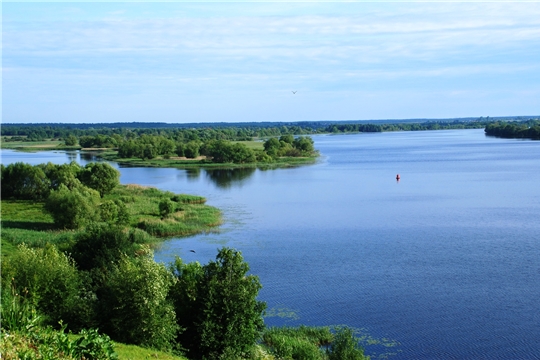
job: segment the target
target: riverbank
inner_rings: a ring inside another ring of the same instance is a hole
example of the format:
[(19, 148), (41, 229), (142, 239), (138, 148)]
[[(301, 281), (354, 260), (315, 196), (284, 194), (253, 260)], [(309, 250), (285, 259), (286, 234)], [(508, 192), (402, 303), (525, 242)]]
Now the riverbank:
[[(152, 245), (174, 236), (185, 236), (214, 231), (222, 222), (221, 213), (219, 209), (205, 204), (206, 200), (204, 197), (174, 193), (137, 185), (118, 185), (111, 193), (104, 196), (103, 200), (122, 201), (126, 206), (129, 216), (129, 221), (126, 227), (136, 235), (137, 241), (141, 244)], [(18, 245), (24, 243), (31, 247), (42, 247), (49, 243), (54, 244), (63, 250), (67, 250), (74, 244), (77, 237), (85, 229), (73, 230), (59, 229), (54, 223), (53, 218), (44, 208), (44, 202), (39, 202), (23, 200), (1, 200), (2, 244), (2, 257), (9, 256), (16, 251)], [(173, 211), (165, 217), (160, 214), (159, 204), (163, 199), (170, 200), (174, 207)]]
[(21, 151), (29, 152), (42, 151), (67, 151), (80, 150), (83, 148), (79, 145), (69, 146), (65, 145), (65, 141), (53, 140), (35, 141), (2, 141), (0, 145), (0, 149), (5, 149)]

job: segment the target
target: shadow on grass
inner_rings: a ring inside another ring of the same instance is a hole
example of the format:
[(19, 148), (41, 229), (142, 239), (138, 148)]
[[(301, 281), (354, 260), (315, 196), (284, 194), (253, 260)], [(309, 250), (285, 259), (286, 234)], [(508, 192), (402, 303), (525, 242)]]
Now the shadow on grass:
[(55, 230), (59, 230), (54, 224), (45, 222), (22, 221), (2, 220), (1, 223), (2, 228), (13, 228), (31, 230), (40, 231)]

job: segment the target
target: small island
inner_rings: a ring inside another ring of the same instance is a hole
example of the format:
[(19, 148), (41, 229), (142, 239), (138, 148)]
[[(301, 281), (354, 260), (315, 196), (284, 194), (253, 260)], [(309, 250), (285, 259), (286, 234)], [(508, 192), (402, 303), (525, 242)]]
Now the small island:
[(104, 159), (126, 165), (138, 166), (192, 168), (200, 167), (207, 168), (252, 168), (257, 167), (264, 168), (296, 166), (315, 162), (319, 154), (315, 149), (313, 141), (310, 137), (304, 136), (283, 135), (279, 138), (273, 137), (264, 141), (235, 141), (211, 139), (207, 141), (193, 140), (185, 142), (176, 142), (163, 136), (154, 136), (144, 135), (136, 139), (122, 142), (115, 151), (105, 151), (99, 154)]

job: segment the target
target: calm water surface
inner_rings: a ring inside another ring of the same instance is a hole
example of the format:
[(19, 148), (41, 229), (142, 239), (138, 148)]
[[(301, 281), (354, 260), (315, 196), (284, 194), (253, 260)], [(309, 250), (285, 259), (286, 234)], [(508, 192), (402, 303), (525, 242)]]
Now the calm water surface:
[[(267, 170), (218, 171), (141, 168), (121, 168), (121, 182), (156, 186), (162, 189), (205, 196), (210, 204), (224, 210), (225, 223), (219, 232), (168, 241), (156, 252), (156, 260), (170, 262), (177, 254), (187, 261), (206, 262), (215, 257), (217, 247), (227, 246), (239, 249), (264, 286), (259, 298), (267, 302), (272, 314), (283, 314), (265, 319), (268, 325), (347, 325), (363, 329), (363, 333), (377, 339), (387, 338), (397, 342), (396, 346), (369, 345), (365, 350), (375, 358), (389, 356), (393, 359), (540, 359), (540, 186), (540, 142), (486, 138), (481, 130), (453, 131), (406, 132), (313, 137), (322, 157), (318, 164), (291, 169)], [(44, 153), (32, 154), (3, 151), (2, 163), (21, 161), (43, 162), (88, 161), (78, 153)], [(401, 181), (394, 180), (397, 173), (401, 173)]]

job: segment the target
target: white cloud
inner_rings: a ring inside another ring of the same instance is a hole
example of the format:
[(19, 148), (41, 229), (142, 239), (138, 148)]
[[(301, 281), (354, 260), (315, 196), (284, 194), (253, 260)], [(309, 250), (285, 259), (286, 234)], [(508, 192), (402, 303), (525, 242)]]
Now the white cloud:
[[(43, 93), (44, 98), (56, 85), (57, 97), (67, 97), (76, 90), (82, 97), (86, 87), (90, 99), (101, 90), (105, 93), (148, 94), (159, 98), (160, 92), (170, 94), (210, 93), (216, 96), (221, 93), (244, 93), (248, 91), (264, 94), (294, 87), (306, 92), (356, 93), (374, 88), (401, 93), (422, 87), (427, 91), (458, 92), (469, 86), (478, 93), (501, 81), (509, 92), (531, 88), (540, 75), (540, 3), (462, 3), (302, 4), (288, 5), (287, 11), (280, 12), (278, 4), (249, 5), (249, 10), (238, 11), (239, 5), (223, 5), (224, 12), (213, 11), (212, 4), (178, 5), (170, 16), (131, 15), (134, 4), (112, 4), (91, 16), (72, 5), (68, 10), (86, 19), (74, 21), (60, 20), (16, 21), (16, 14), (9, 12), (3, 25), (4, 90), (14, 94), (21, 88)], [(165, 5), (155, 4), (156, 9)]]

